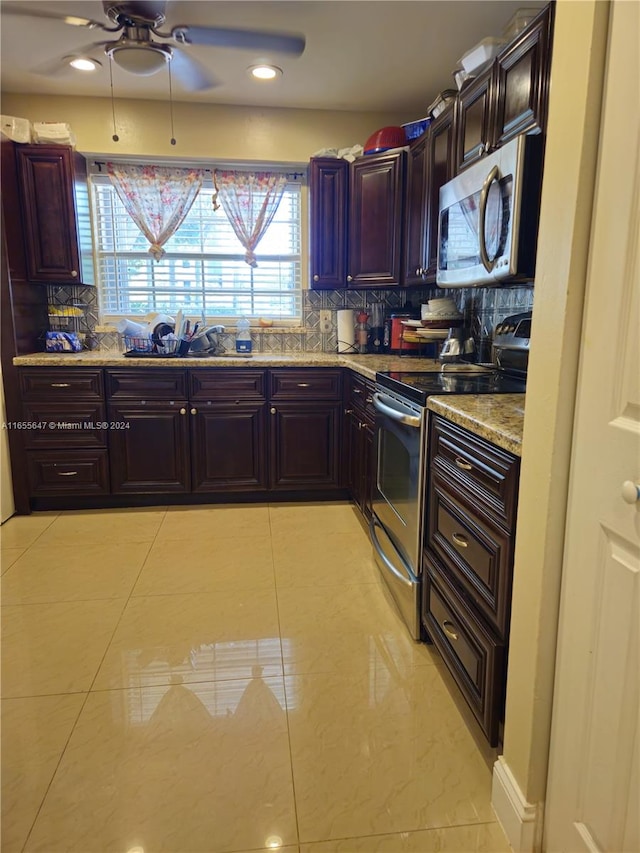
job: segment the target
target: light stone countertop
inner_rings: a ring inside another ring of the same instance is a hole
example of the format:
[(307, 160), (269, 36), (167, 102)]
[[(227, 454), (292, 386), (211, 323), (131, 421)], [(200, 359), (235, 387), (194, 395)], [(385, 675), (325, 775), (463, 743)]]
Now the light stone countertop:
[(525, 394), (501, 394), (432, 396), (428, 398), (427, 408), (477, 435), (510, 452), (517, 456), (521, 456), (525, 400)]
[(346, 367), (373, 381), (377, 372), (406, 370), (421, 371), (440, 370), (438, 360), (408, 356), (403, 357), (388, 355), (346, 355), (335, 353), (257, 353), (250, 356), (229, 355), (206, 357), (188, 356), (181, 358), (146, 358), (126, 357), (119, 351), (87, 351), (79, 353), (38, 353), (14, 357), (13, 365), (24, 367), (116, 367), (124, 369), (149, 368), (174, 368), (179, 369), (199, 367), (216, 368), (237, 367)]

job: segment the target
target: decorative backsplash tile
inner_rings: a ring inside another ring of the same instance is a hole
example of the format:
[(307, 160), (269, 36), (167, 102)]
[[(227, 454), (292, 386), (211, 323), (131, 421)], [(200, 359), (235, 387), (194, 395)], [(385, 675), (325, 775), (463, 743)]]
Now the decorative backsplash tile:
[[(453, 297), (476, 341), (481, 361), (490, 359), (490, 347), (495, 327), (505, 316), (530, 310), (533, 306), (533, 285), (512, 287), (447, 289), (443, 288), (371, 290), (338, 290), (304, 291), (302, 301), (302, 327), (290, 330), (253, 328), (252, 333), (253, 352), (260, 353), (295, 352), (335, 352), (337, 348), (337, 328), (336, 311), (343, 308), (367, 310), (375, 303), (384, 303), (386, 314), (409, 306), (418, 312), (420, 305), (430, 299), (445, 296)], [(97, 290), (93, 287), (48, 285), (48, 304), (58, 306), (72, 305), (82, 307), (82, 315), (73, 319), (74, 330), (79, 332), (87, 348), (122, 349), (122, 343), (119, 335), (100, 330)], [(320, 332), (319, 309), (330, 309), (332, 313), (332, 332)], [(227, 351), (235, 351), (235, 330), (230, 327), (221, 337), (221, 342)]]

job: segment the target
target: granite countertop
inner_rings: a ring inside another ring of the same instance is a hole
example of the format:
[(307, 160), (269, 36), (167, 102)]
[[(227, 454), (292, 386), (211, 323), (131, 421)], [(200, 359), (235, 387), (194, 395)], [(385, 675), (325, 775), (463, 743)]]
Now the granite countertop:
[(32, 367), (96, 367), (141, 368), (183, 368), (204, 367), (213, 368), (238, 367), (347, 367), (367, 378), (374, 380), (377, 371), (410, 370), (427, 371), (440, 369), (440, 363), (434, 359), (387, 355), (346, 355), (334, 353), (256, 353), (249, 356), (230, 355), (207, 357), (188, 356), (183, 358), (125, 358), (122, 353), (114, 351), (87, 351), (79, 353), (38, 353), (14, 357), (13, 364), (17, 366)]
[(485, 395), (462, 395), (432, 396), (428, 398), (427, 408), (517, 456), (521, 456), (521, 449), (524, 418), (525, 394), (489, 394)]

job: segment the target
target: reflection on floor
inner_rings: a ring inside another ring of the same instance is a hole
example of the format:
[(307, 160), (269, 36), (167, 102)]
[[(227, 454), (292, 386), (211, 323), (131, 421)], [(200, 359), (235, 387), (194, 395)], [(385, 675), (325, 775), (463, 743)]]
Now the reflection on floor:
[(269, 849), (303, 853), (402, 853), (509, 851), (490, 805), (491, 774), (441, 676), (439, 659), (426, 645), (414, 643), (391, 606), (371, 558), (371, 548), (352, 507), (345, 503), (42, 513), (12, 519), (0, 528), (2, 557), (2, 852), (23, 851), (102, 853), (240, 853)]

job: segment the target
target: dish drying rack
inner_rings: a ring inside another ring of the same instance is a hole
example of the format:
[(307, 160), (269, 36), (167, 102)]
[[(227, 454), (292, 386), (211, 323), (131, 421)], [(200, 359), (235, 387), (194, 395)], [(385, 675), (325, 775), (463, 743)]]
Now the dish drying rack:
[(155, 339), (148, 337), (133, 337), (124, 335), (124, 357), (161, 358), (181, 357), (186, 355), (189, 350), (190, 344), (189, 340), (180, 339), (170, 340)]

